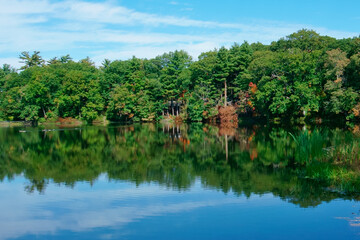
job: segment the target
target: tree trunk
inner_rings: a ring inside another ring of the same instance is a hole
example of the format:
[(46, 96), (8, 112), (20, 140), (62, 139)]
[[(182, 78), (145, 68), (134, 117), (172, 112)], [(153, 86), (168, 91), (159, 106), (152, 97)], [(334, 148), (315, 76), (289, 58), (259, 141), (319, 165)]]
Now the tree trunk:
[(228, 106), (227, 105), (227, 82), (225, 78), (224, 85), (224, 107)]
[(42, 110), (44, 115), (45, 120), (47, 118), (44, 108), (42, 106)]

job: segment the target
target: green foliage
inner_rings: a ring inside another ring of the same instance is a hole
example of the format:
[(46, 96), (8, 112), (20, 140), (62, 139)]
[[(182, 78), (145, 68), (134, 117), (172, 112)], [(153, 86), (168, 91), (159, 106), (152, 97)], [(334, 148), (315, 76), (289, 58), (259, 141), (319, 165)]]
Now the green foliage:
[(271, 44), (270, 48), (274, 51), (281, 51), (289, 49), (296, 48), (300, 49), (304, 51), (310, 52), (315, 50), (326, 49), (337, 41), (333, 38), (326, 36), (321, 36), (313, 30), (302, 29), (297, 32), (291, 34), (285, 38), (282, 38), (278, 41)]
[(165, 100), (178, 100), (180, 96), (183, 91), (189, 89), (190, 83), (191, 85), (190, 78), (190, 74), (189, 67), (192, 62), (191, 57), (184, 51), (177, 51), (173, 52), (167, 53), (160, 56), (156, 58), (160, 63), (162, 67), (160, 75), (160, 81), (163, 87), (164, 91), (164, 96)]
[(27, 105), (22, 111), (20, 117), (21, 118), (26, 120), (27, 121), (35, 121), (39, 119), (39, 115), (40, 107), (35, 105)]
[(351, 57), (349, 65), (347, 66), (346, 73), (347, 80), (346, 84), (351, 87), (353, 87), (356, 91), (360, 91), (360, 52)]
[(360, 41), (358, 37), (338, 40), (327, 36), (322, 36), (312, 30), (303, 29), (268, 45), (257, 43), (234, 43), (229, 49), (225, 47), (202, 53), (195, 62), (185, 51), (168, 52), (152, 59), (141, 59), (134, 57), (130, 59), (112, 61), (105, 59), (101, 67), (97, 68), (89, 57), (75, 63), (69, 55), (53, 58), (45, 62), (38, 51), (21, 53), (19, 57), (23, 65), (18, 72), (6, 64), (0, 69), (0, 118), (16, 120), (30, 119), (34, 121), (40, 118), (68, 117), (92, 121), (101, 115), (106, 115), (110, 120), (121, 121), (155, 121), (168, 115), (179, 114), (184, 121), (206, 121), (215, 119), (218, 107), (227, 104), (235, 106), (239, 114), (260, 116), (275, 119), (299, 119), (319, 117), (336, 117), (352, 120), (359, 119), (358, 106), (360, 86)]
[(340, 82), (329, 81), (325, 84), (324, 88), (326, 95), (327, 93), (327, 97), (324, 103), (324, 107), (327, 112), (331, 114), (337, 114), (341, 113), (345, 115), (350, 112), (351, 109), (357, 104), (359, 96), (360, 95), (351, 88), (346, 88), (342, 87), (342, 83)]
[(135, 95), (130, 92), (126, 86), (118, 86), (112, 91), (111, 96), (111, 100), (108, 107), (107, 113), (107, 117), (112, 120), (127, 120), (132, 119), (135, 106)]
[(326, 76), (335, 80), (343, 80), (343, 76), (345, 68), (349, 64), (350, 60), (346, 57), (346, 53), (342, 51), (339, 49), (333, 49), (335, 50), (327, 51), (328, 56), (325, 63), (325, 67), (328, 69), (326, 73)]
[(21, 53), (19, 57), (21, 60), (21, 62), (25, 64), (25, 65), (20, 68), (22, 70), (35, 66), (39, 66), (43, 65), (45, 61), (42, 58), (39, 54), (41, 52), (37, 51), (34, 51), (32, 55), (30, 56), (29, 52), (24, 51), (24, 52)]
[(57, 70), (61, 70), (64, 68), (68, 67), (69, 71), (65, 72), (61, 71), (61, 80), (60, 78), (61, 85), (59, 91), (55, 96), (54, 103), (57, 105), (59, 116), (64, 117), (69, 117), (80, 118), (89, 121), (93, 120), (103, 111), (105, 103), (100, 93), (99, 72), (88, 60), (83, 60), (78, 63), (70, 62), (62, 64)]
[(195, 122), (202, 121), (204, 117), (206, 107), (205, 105), (204, 98), (201, 96), (202, 92), (200, 91), (204, 90), (199, 87), (196, 87), (193, 92), (190, 96), (187, 96), (188, 101), (187, 104), (187, 108), (188, 117), (190, 120)]

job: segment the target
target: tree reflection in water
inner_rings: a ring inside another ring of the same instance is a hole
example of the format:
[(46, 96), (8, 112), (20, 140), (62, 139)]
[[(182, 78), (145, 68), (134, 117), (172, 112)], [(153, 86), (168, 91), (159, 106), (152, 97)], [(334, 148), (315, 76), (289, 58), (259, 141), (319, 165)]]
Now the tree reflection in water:
[(40, 128), (0, 128), (0, 179), (13, 179), (16, 175), (23, 174), (30, 181), (24, 189), (29, 192), (39, 191), (43, 194), (49, 181), (72, 187), (79, 181), (86, 181), (92, 184), (101, 173), (106, 173), (109, 179), (132, 181), (138, 184), (146, 182), (155, 182), (168, 187), (183, 191), (189, 190), (198, 177), (201, 181), (204, 187), (219, 189), (224, 192), (233, 192), (246, 195), (271, 193), (303, 207), (312, 206), (340, 197), (354, 199), (359, 191), (359, 153), (360, 139), (356, 132), (325, 128), (287, 129), (262, 126), (249, 126), (237, 128), (233, 126), (218, 126), (193, 123), (195, 124), (150, 124), (100, 127), (91, 126), (74, 129), (53, 129), (45, 131)]

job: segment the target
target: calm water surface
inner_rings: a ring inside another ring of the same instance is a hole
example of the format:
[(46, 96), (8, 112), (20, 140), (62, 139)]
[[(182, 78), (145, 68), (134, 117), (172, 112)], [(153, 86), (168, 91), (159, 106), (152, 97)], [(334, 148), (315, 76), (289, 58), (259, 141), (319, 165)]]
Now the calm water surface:
[[(142, 125), (100, 127), (94, 126), (75, 128), (0, 128), (0, 231), (0, 239), (360, 239), (360, 206), (358, 194), (346, 195), (321, 183), (299, 176), (298, 162), (308, 158), (320, 158), (337, 142), (348, 144), (358, 140), (354, 133), (338, 129), (286, 129), (254, 126), (235, 129), (198, 124), (186, 125), (161, 125), (147, 124)], [(305, 150), (296, 143), (296, 137), (305, 133), (311, 135)]]

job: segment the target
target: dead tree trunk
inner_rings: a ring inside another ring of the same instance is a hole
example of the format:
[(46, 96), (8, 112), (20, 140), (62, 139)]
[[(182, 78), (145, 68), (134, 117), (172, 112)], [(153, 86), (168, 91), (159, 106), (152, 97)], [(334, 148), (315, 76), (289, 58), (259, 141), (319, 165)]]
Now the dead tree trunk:
[(224, 85), (224, 107), (228, 106), (227, 105), (227, 82), (225, 78)]
[(43, 112), (44, 118), (47, 118), (44, 108), (42, 106), (42, 110)]
[(174, 107), (173, 100), (171, 100), (171, 104), (172, 114), (174, 117)]

